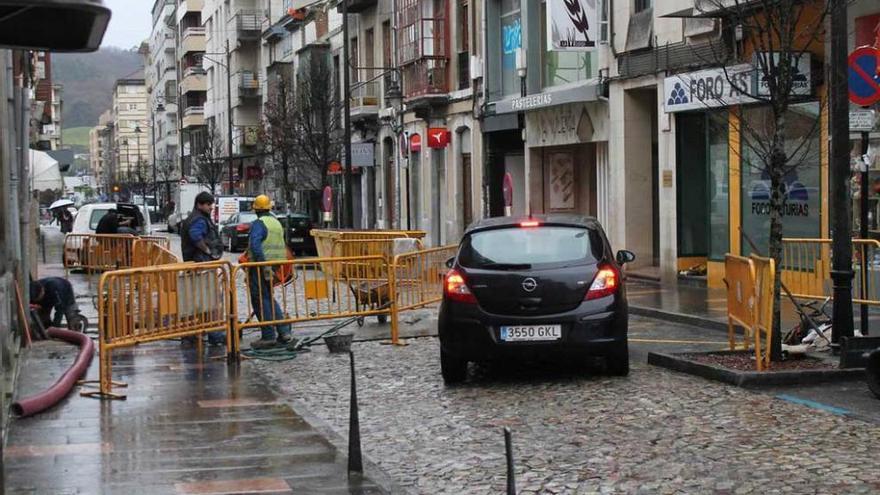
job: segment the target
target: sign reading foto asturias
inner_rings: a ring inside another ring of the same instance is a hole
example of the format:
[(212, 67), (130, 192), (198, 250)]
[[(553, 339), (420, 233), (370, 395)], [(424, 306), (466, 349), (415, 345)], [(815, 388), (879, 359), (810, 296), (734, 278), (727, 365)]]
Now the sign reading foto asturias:
[(547, 35), (548, 51), (595, 51), (599, 37), (598, 4), (599, 0), (547, 0), (546, 6), (547, 12)]

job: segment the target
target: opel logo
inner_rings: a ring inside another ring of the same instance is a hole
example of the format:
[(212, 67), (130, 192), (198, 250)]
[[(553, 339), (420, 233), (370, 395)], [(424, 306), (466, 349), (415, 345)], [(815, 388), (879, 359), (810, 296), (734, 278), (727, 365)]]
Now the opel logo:
[(522, 285), (523, 289), (527, 292), (532, 292), (536, 290), (538, 284), (534, 278), (529, 277), (523, 280)]

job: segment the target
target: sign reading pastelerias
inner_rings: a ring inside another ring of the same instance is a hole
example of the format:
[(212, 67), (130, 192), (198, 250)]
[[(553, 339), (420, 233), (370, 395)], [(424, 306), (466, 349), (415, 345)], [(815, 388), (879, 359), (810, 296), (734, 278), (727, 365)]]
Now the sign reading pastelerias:
[(599, 37), (598, 0), (547, 0), (547, 22), (548, 50), (555, 51), (592, 51), (596, 49)]

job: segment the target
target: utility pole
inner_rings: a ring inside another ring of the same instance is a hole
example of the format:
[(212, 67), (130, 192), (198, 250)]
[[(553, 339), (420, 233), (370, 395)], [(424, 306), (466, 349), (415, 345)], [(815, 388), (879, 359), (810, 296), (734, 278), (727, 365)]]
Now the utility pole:
[(853, 337), (852, 279), (854, 274), (852, 268), (851, 213), (852, 206), (848, 189), (850, 176), (849, 135), (849, 104), (848, 100), (847, 61), (848, 36), (847, 27), (847, 0), (829, 0), (833, 2), (830, 22), (831, 32), (829, 76), (830, 82), (829, 109), (830, 133), (830, 150), (832, 225), (832, 264), (831, 277), (833, 281), (833, 300), (832, 343), (838, 346), (842, 337)]
[(341, 0), (343, 20), (342, 24), (343, 38), (343, 82), (344, 88), (343, 92), (344, 104), (343, 114), (344, 122), (344, 155), (343, 180), (344, 184), (343, 221), (343, 227), (353, 228), (353, 199), (351, 145), (350, 102), (350, 72), (351, 68), (349, 50), (348, 0)]
[(151, 125), (150, 132), (151, 134), (150, 139), (152, 147), (152, 173), (153, 191), (154, 201), (157, 208), (159, 207), (158, 194), (157, 174), (156, 151), (156, 122), (155, 118), (158, 108), (152, 108), (151, 115)]
[(232, 143), (233, 133), (232, 99), (231, 86), (231, 56), (228, 38), (225, 44), (226, 69), (227, 81), (227, 151), (229, 181), (229, 194), (235, 194)]

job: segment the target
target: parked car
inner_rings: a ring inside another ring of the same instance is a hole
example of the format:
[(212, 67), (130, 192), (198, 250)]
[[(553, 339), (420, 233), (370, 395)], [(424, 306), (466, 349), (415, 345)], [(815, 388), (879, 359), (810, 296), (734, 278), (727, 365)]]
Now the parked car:
[(220, 227), (220, 237), (225, 249), (229, 252), (244, 251), (247, 247), (251, 224), (257, 217), (256, 213), (252, 212), (241, 212), (233, 215), (224, 223)]
[(74, 221), (72, 233), (77, 234), (84, 234), (95, 233), (98, 224), (105, 214), (112, 210), (116, 210), (117, 214), (123, 219), (130, 218), (132, 219), (130, 226), (140, 235), (150, 235), (152, 232), (152, 225), (148, 214), (142, 205), (137, 205), (130, 203), (94, 203), (84, 205), (77, 211)]
[(289, 248), (293, 253), (298, 255), (306, 253), (316, 255), (317, 253), (314, 239), (311, 235), (311, 231), (313, 227), (313, 223), (310, 217), (307, 213), (281, 213), (276, 216), (285, 229), (285, 239)]
[(505, 217), (480, 220), (468, 228), (460, 244), (457, 256), (448, 260), (442, 301), (439, 316), (440, 360), (443, 379), (448, 385), (465, 380), (468, 362), (475, 362), (542, 357), (583, 359), (590, 356), (604, 357), (607, 370), (613, 375), (627, 375), (629, 371), (628, 346), (628, 308), (621, 266), (635, 259), (630, 251), (619, 251), (615, 256), (602, 228), (596, 219), (567, 215), (549, 215), (524, 218)]

